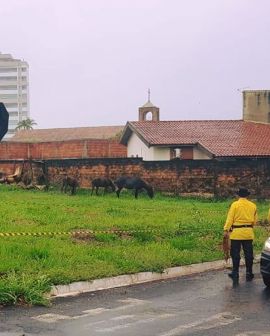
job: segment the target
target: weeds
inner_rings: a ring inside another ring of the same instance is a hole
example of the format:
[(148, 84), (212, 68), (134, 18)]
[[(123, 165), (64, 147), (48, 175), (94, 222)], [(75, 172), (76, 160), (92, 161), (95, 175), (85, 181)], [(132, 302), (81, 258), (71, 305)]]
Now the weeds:
[[(90, 196), (90, 191), (81, 191), (75, 196), (64, 195), (53, 189), (48, 192), (20, 190), (12, 186), (0, 185), (2, 204), (0, 222), (0, 232), (73, 232), (69, 235), (0, 237), (0, 304), (48, 304), (48, 298), (43, 294), (49, 291), (51, 285), (66, 284), (74, 281), (91, 280), (98, 278), (143, 271), (152, 271), (161, 272), (168, 267), (184, 265), (206, 261), (222, 259), (222, 252), (220, 246), (224, 222), (231, 200), (221, 201), (191, 199), (158, 195), (152, 200), (142, 194), (136, 201), (133, 195), (128, 193), (119, 200), (113, 193), (102, 196)], [(256, 228), (255, 250), (260, 251), (263, 243), (268, 234), (265, 228)], [(258, 202), (259, 216), (262, 221), (266, 218), (269, 207), (267, 202)], [(110, 233), (86, 233), (91, 230), (96, 231), (110, 230)]]
[(48, 278), (44, 275), (36, 275), (35, 278), (23, 273), (19, 274), (13, 271), (11, 271), (1, 278), (0, 285), (0, 300), (1, 304), (8, 305), (15, 305), (13, 304), (22, 305), (49, 305), (49, 299), (43, 294), (50, 290), (50, 282)]

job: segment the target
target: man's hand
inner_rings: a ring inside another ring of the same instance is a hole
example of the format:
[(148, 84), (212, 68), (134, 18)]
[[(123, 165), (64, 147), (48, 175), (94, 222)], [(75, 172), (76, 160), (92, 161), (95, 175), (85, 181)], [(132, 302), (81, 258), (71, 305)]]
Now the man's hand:
[(228, 231), (224, 231), (224, 235), (222, 235), (226, 238), (230, 237), (229, 236), (229, 232)]

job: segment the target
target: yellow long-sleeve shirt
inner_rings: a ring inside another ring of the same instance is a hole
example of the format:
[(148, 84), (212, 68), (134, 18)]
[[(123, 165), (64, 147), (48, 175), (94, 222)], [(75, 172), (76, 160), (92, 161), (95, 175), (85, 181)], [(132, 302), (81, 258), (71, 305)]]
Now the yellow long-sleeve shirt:
[[(238, 225), (251, 224), (253, 227), (256, 223), (258, 219), (257, 214), (257, 208), (255, 204), (245, 198), (239, 198), (239, 200), (233, 202), (230, 208), (228, 213), (226, 222), (224, 226), (224, 231), (230, 231), (232, 225), (236, 226)], [(254, 235), (253, 228), (244, 227), (245, 228), (234, 228), (230, 235), (230, 239), (237, 240), (254, 240)]]

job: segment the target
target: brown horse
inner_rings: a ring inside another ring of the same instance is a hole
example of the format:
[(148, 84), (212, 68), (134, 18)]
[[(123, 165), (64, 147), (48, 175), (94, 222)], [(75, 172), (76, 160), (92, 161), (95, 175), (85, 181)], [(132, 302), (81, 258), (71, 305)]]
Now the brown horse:
[(107, 178), (97, 178), (93, 180), (92, 181), (92, 190), (91, 195), (93, 195), (94, 190), (96, 191), (96, 195), (98, 195), (98, 191), (100, 187), (103, 188), (103, 196), (106, 190), (110, 187), (113, 192), (115, 191), (115, 186), (112, 181), (111, 179)]
[(61, 192), (65, 192), (65, 194), (70, 186), (70, 191), (71, 195), (74, 195), (76, 192), (76, 190), (79, 186), (78, 180), (75, 178), (67, 176), (65, 176), (62, 181), (62, 183)]
[(116, 193), (119, 198), (120, 194), (120, 193), (123, 188), (130, 189), (135, 189), (135, 198), (139, 197), (138, 196), (139, 191), (143, 190), (142, 189), (146, 190), (147, 193), (150, 198), (153, 198), (154, 196), (154, 192), (152, 187), (143, 180), (141, 178), (135, 177), (127, 177), (121, 176), (123, 177), (120, 177), (114, 182), (117, 187)]

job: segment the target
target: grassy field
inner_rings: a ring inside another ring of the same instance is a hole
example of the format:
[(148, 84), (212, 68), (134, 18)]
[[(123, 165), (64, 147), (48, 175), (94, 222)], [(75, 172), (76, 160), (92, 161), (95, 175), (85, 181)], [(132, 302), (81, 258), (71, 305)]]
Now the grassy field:
[[(143, 271), (161, 271), (168, 267), (222, 259), (221, 243), (224, 223), (231, 200), (219, 201), (188, 199), (158, 195), (152, 200), (142, 193), (136, 201), (130, 192), (123, 192), (118, 200), (114, 193), (103, 196), (91, 196), (88, 190), (80, 190), (76, 196), (71, 196), (55, 191), (46, 192), (21, 190), (11, 186), (1, 185), (1, 203), (0, 232), (37, 232), (89, 230), (155, 230), (150, 232), (112, 233), (79, 234), (35, 237), (31, 236), (0, 237), (0, 251), (1, 255), (0, 272), (0, 304), (9, 304), (27, 303), (34, 304), (47, 304), (43, 295), (54, 284), (65, 284), (73, 281), (93, 279)], [(262, 228), (256, 228), (255, 250), (260, 251), (268, 232)], [(265, 219), (269, 208), (268, 202), (257, 203), (260, 219)]]

